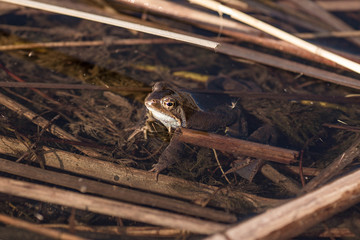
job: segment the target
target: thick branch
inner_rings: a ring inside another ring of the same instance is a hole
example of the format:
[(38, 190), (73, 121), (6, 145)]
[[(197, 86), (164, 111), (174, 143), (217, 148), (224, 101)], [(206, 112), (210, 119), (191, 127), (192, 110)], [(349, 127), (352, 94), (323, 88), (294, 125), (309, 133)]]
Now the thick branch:
[(203, 147), (214, 148), (214, 149), (235, 154), (253, 157), (266, 160), (282, 163), (288, 164), (295, 161), (299, 154), (296, 150), (290, 150), (263, 144), (252, 142), (234, 138), (227, 137), (215, 134), (202, 132), (194, 130), (188, 129), (182, 129), (181, 134), (179, 140), (188, 143), (201, 146)]

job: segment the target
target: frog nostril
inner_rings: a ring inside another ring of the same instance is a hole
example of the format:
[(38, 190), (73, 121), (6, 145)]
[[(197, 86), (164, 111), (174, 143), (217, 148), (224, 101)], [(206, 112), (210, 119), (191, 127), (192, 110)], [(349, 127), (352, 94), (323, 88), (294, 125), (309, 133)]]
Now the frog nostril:
[(151, 99), (153, 100), (147, 101), (148, 106), (149, 105), (153, 105), (156, 104), (156, 100), (155, 99)]

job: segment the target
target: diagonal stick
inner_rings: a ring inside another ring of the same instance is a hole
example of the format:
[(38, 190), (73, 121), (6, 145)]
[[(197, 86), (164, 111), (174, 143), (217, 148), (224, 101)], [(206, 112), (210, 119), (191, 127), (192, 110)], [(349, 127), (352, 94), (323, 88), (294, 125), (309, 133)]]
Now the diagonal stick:
[(218, 12), (220, 15), (224, 13), (235, 19), (267, 33), (278, 38), (293, 44), (312, 53), (320, 56), (330, 60), (346, 68), (355, 72), (360, 73), (360, 64), (326, 50), (315, 45), (305, 41), (295, 36), (277, 28), (270, 25), (242, 12), (228, 7), (217, 2), (213, 0), (188, 0), (192, 3), (194, 3)]

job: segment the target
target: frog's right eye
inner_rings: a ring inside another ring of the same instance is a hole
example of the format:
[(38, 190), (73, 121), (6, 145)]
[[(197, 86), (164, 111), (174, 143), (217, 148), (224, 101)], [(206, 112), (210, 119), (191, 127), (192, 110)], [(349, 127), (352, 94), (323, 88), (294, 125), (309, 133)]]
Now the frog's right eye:
[(173, 99), (169, 97), (164, 97), (161, 101), (162, 106), (166, 109), (169, 110), (173, 109), (176, 105), (176, 101)]

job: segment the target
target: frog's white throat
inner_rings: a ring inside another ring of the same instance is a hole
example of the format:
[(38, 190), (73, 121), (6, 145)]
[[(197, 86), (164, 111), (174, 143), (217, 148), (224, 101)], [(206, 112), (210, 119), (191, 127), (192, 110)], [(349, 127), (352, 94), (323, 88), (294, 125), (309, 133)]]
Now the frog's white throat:
[(163, 124), (167, 129), (173, 128), (186, 127), (186, 119), (184, 111), (180, 107), (180, 119), (172, 115), (166, 114), (160, 111), (159, 110), (147, 105), (147, 109), (151, 112), (152, 116)]

